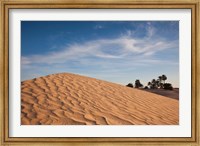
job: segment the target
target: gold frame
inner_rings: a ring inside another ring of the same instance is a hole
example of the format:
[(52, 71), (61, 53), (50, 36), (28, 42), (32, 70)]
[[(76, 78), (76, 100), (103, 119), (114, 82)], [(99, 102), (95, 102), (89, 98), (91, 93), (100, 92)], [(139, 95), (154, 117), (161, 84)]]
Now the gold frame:
[[(199, 32), (199, 16), (200, 10), (199, 6), (200, 2), (199, 0), (165, 0), (161, 1), (145, 0), (140, 1), (134, 0), (128, 0), (124, 1), (120, 0), (95, 0), (97, 1), (87, 0), (83, 1), (79, 0), (75, 1), (71, 0), (59, 0), (55, 1), (47, 0), (31, 0), (27, 1), (19, 0), (0, 0), (1, 8), (1, 29), (0, 33), (1, 37), (0, 61), (0, 65), (2, 68), (0, 71), (0, 99), (1, 103), (0, 108), (0, 114), (1, 132), (0, 137), (2, 145), (19, 145), (23, 144), (30, 145), (30, 144), (45, 145), (53, 144), (70, 145), (74, 144), (79, 145), (123, 145), (127, 144), (138, 145), (145, 145), (149, 144), (154, 145), (200, 145), (199, 138), (199, 124), (200, 108), (196, 105), (199, 105), (200, 92), (198, 91), (200, 82), (199, 78), (200, 68), (200, 63)], [(192, 75), (192, 137), (188, 138), (149, 138), (151, 137), (145, 138), (35, 138), (37, 137), (31, 138), (9, 137), (9, 129), (8, 125), (9, 121), (8, 116), (8, 86), (8, 63), (9, 65), (8, 58), (9, 57), (8, 50), (9, 37), (8, 34), (8, 26), (9, 24), (8, 19), (9, 9), (13, 8), (78, 8), (124, 8), (128, 9), (133, 8), (142, 8), (147, 9), (151, 8), (168, 9), (192, 9)]]

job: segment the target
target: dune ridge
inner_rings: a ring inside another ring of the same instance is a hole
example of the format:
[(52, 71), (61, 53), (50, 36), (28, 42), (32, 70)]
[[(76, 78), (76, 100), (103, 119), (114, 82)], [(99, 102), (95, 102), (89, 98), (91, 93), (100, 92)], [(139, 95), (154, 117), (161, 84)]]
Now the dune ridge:
[(178, 100), (172, 99), (167, 97), (144, 91), (133, 88), (131, 88), (117, 84), (88, 77), (67, 73), (62, 73), (58, 74), (54, 74), (21, 82), (21, 124), (24, 125), (173, 125), (179, 124), (179, 104)]

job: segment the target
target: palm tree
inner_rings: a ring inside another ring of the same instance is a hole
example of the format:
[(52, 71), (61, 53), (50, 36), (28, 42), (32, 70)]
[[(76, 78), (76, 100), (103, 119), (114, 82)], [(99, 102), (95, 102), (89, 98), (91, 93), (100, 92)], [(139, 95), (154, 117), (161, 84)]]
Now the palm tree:
[(162, 76), (159, 76), (157, 80), (157, 83), (158, 87), (162, 88)]
[(148, 82), (148, 86), (151, 86), (153, 84), (150, 82)]
[(139, 88), (144, 86), (139, 82), (141, 81), (137, 79), (135, 82), (135, 88)]
[(157, 78), (156, 82), (155, 82), (157, 87), (160, 87), (160, 80), (158, 79)]
[(151, 85), (153, 89), (156, 88), (156, 80), (154, 79), (152, 79), (151, 84), (153, 85)]
[(162, 76), (159, 76), (158, 79), (160, 82), (161, 84), (162, 80)]
[(167, 79), (166, 75), (162, 75), (162, 79), (164, 82), (165, 85), (165, 80), (167, 80)]

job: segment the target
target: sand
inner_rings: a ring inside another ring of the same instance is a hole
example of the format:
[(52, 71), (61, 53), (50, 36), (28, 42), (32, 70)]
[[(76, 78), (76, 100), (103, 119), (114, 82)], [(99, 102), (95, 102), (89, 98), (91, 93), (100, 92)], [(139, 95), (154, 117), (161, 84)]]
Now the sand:
[(83, 76), (66, 73), (61, 73), (59, 74), (54, 74), (30, 80), (23, 81), (21, 84), (21, 124), (24, 125), (175, 125), (179, 124), (179, 101), (175, 99), (170, 98), (138, 89), (132, 88), (117, 84)]

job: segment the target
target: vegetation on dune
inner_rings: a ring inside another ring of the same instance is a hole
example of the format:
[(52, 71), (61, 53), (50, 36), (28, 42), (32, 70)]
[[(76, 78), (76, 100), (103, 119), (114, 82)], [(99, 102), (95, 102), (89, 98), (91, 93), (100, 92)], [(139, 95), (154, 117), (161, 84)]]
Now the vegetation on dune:
[(132, 87), (139, 88), (143, 88), (143, 86), (145, 90), (146, 89), (158, 89), (158, 88), (160, 89), (173, 90), (173, 87), (171, 83), (165, 83), (166, 79), (167, 81), (167, 76), (163, 74), (164, 75), (158, 76), (158, 79), (153, 79), (149, 82), (146, 84), (148, 85), (144, 87), (143, 84), (139, 81), (141, 80), (137, 79), (135, 81), (134, 87), (132, 83), (130, 83), (127, 85), (125, 86), (129, 87), (134, 88)]
[(139, 79), (138, 78), (135, 82), (135, 88), (139, 88), (143, 87), (143, 84), (141, 84)]
[(166, 83), (163, 85), (163, 89), (169, 90), (173, 90), (172, 84), (168, 83)]
[(147, 84), (150, 89), (156, 89), (161, 88), (159, 89), (173, 90), (172, 84), (170, 83), (165, 83), (166, 79), (167, 81), (167, 76), (166, 75), (162, 75), (157, 77), (159, 78), (156, 80), (157, 79), (152, 79), (152, 81), (151, 82), (147, 82), (149, 83)]
[(125, 86), (133, 88), (134, 87), (132, 83), (130, 83)]

